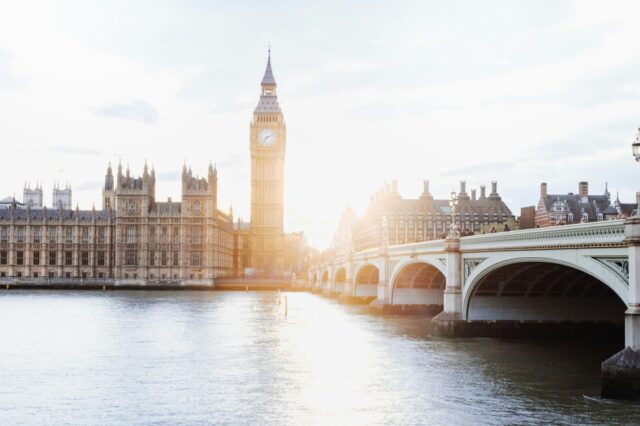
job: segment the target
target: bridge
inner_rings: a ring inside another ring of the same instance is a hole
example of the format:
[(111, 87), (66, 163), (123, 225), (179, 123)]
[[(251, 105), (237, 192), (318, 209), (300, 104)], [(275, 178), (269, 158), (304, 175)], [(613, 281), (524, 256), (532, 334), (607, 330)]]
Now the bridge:
[(431, 335), (448, 337), (498, 336), (525, 337), (540, 335), (583, 337), (624, 336), (625, 347), (631, 349), (621, 352), (603, 364), (603, 395), (617, 396), (621, 388), (630, 389), (628, 381), (605, 380), (605, 364), (619, 362), (622, 356), (627, 366), (634, 365), (633, 394), (640, 398), (640, 242), (640, 217), (624, 220), (617, 220), (461, 237), (390, 246), (383, 241), (381, 247), (337, 257), (310, 270), (307, 283), (311, 290), (349, 302), (368, 303), (372, 312), (385, 314), (416, 313), (432, 315)]

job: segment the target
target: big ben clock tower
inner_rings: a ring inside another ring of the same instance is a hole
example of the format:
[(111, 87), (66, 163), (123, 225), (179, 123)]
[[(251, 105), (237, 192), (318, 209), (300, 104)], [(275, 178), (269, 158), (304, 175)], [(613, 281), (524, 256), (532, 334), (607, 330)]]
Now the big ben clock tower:
[(250, 265), (258, 277), (278, 277), (282, 275), (284, 259), (284, 241), (283, 218), (284, 196), (284, 163), (286, 143), (286, 128), (282, 112), (277, 101), (277, 86), (272, 71), (269, 52), (267, 66), (261, 84), (261, 93), (259, 102), (254, 111), (250, 129), (251, 173), (251, 216), (250, 239)]

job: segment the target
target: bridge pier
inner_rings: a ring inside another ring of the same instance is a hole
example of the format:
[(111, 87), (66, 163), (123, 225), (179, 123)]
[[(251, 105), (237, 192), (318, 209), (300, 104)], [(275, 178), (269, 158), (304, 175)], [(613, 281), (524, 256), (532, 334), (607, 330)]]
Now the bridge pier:
[(603, 398), (608, 398), (632, 400), (640, 400), (640, 217), (632, 217), (625, 222), (625, 240), (628, 244), (628, 270), (629, 288), (627, 308), (625, 315), (625, 348), (603, 362), (601, 367), (602, 383), (601, 393)]
[(379, 278), (377, 292), (377, 298), (369, 304), (369, 312), (375, 314), (383, 314), (388, 313), (389, 307), (391, 304), (391, 291), (390, 282), (389, 259), (386, 245), (382, 246), (380, 252), (380, 256), (381, 260), (379, 270)]
[(442, 312), (435, 316), (432, 320), (432, 325), (431, 334), (435, 336), (448, 337), (458, 337), (461, 333), (460, 329), (463, 322), (462, 307), (462, 294), (461, 261), (460, 242), (459, 238), (447, 238), (444, 242), (444, 250), (446, 254), (446, 285), (444, 291), (444, 308)]

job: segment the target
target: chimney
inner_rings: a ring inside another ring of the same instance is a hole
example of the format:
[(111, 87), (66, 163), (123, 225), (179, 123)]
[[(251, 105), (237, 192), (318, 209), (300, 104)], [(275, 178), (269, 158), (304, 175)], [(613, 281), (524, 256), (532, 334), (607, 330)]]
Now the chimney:
[(462, 180), (461, 182), (460, 180), (460, 194), (465, 194), (466, 192), (466, 181)]
[(637, 192), (636, 195), (636, 204), (640, 205), (640, 192)]
[(480, 199), (485, 199), (486, 197), (486, 187), (485, 185), (481, 185), (480, 188)]
[(546, 182), (542, 182), (540, 185), (540, 198), (542, 199), (546, 198), (547, 194), (547, 184)]
[(392, 191), (393, 193), (397, 193), (397, 179), (393, 179), (392, 182)]
[(424, 195), (428, 195), (429, 193), (429, 180), (423, 180), (423, 193)]
[(579, 183), (579, 192), (578, 192), (582, 202), (588, 202), (588, 182), (584, 181), (583, 181)]
[(476, 201), (476, 189), (471, 189), (471, 197), (472, 201)]
[(490, 195), (498, 195), (497, 188), (497, 181), (493, 181), (491, 182), (492, 188), (492, 190)]

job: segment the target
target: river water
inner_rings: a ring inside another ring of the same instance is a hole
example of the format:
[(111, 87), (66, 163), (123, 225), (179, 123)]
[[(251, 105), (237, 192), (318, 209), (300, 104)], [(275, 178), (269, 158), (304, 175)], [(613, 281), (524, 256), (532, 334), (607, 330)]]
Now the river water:
[(344, 306), (308, 293), (288, 293), (288, 313), (285, 317), (284, 296), (273, 292), (92, 292), (3, 290), (0, 294), (0, 425), (75, 424), (123, 425), (140, 424), (196, 425), (201, 424), (303, 425), (326, 424), (466, 424), (640, 424), (640, 405), (599, 400), (600, 362), (621, 348), (583, 343), (538, 343), (484, 339), (437, 340), (428, 336), (428, 319), (411, 317), (382, 317), (367, 315), (365, 307)]

